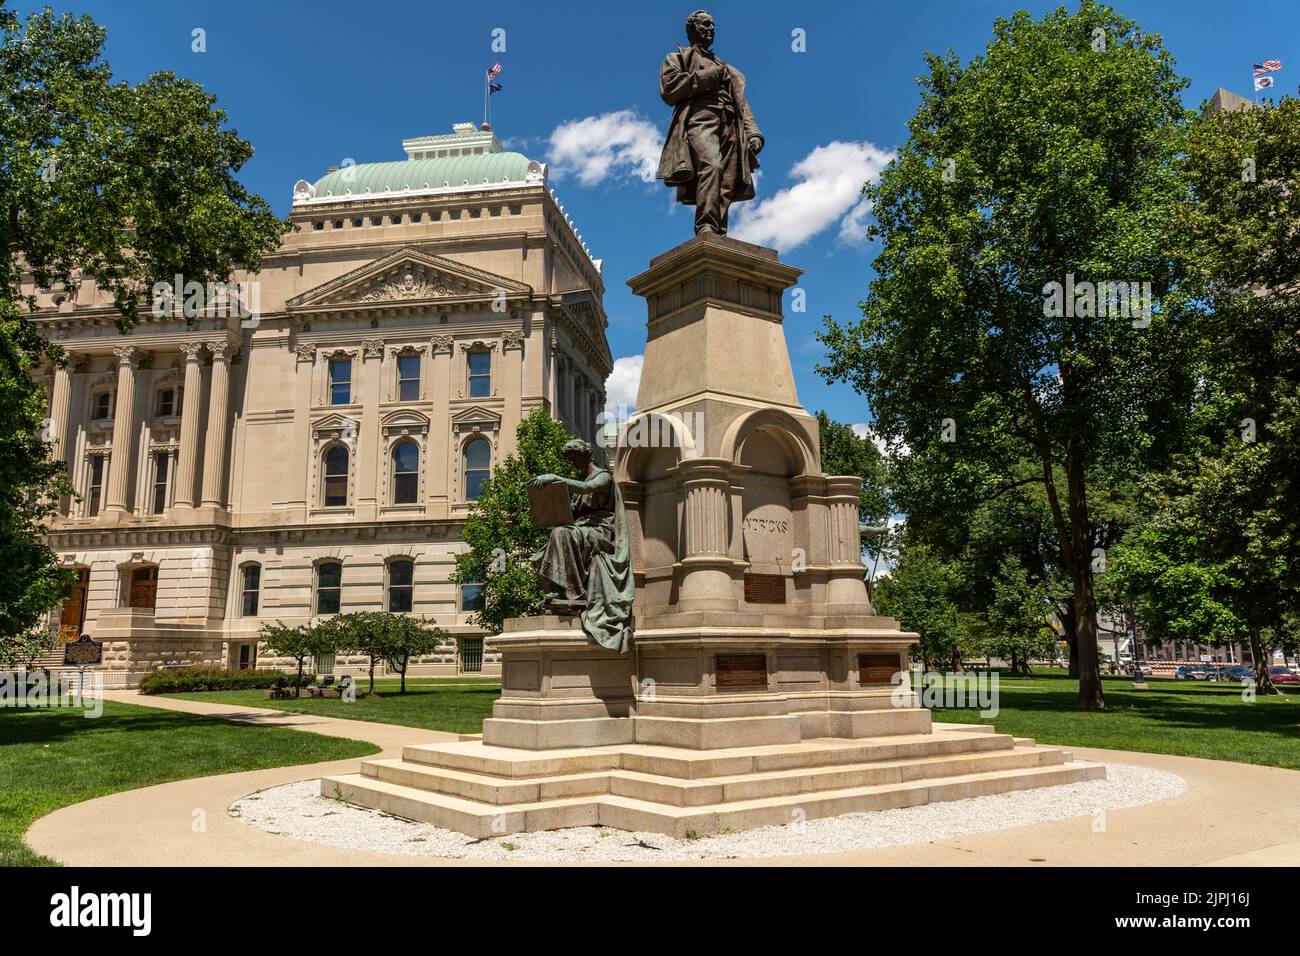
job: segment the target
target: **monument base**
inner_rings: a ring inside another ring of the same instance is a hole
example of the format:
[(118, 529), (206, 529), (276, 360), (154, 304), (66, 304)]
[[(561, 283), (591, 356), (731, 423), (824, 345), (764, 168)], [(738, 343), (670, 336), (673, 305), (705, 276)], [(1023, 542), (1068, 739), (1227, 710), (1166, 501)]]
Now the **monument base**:
[(484, 725), (483, 740), (406, 747), (401, 759), (365, 760), (359, 773), (321, 779), (321, 794), (478, 837), (587, 825), (664, 833), (679, 838), (861, 811), (923, 804), (1104, 777), (1104, 766), (1072, 764), (1065, 752), (974, 725), (934, 725), (913, 694), (889, 681), (905, 664), (906, 637), (886, 618), (784, 618), (730, 613), (720, 622), (703, 613), (641, 623), (632, 652), (615, 654), (588, 641), (575, 618), (543, 617), (509, 621), (504, 633), (490, 640), (503, 652), (503, 693)]

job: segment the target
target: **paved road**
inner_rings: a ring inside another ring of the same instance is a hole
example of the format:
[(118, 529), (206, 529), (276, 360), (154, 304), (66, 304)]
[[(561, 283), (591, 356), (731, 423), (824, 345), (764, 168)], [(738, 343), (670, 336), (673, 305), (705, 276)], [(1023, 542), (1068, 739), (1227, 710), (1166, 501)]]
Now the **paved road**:
[[(759, 865), (952, 866), (1026, 865), (1167, 866), (1220, 865), (1300, 865), (1300, 842), (1289, 837), (1300, 832), (1300, 771), (1183, 757), (1070, 747), (1080, 759), (1154, 767), (1179, 774), (1190, 783), (1183, 795), (1157, 803), (1108, 813), (1104, 832), (1096, 833), (1090, 816), (932, 842), (838, 854), (769, 858), (747, 862)], [(228, 815), (227, 807), (250, 792), (304, 779), (356, 771), (358, 760), (339, 761), (189, 779), (110, 795), (58, 810), (35, 822), (25, 839), (35, 851), (68, 865), (219, 866), (476, 865), (466, 862), (344, 850), (296, 841), (245, 826)], [(392, 725), (183, 700), (141, 696), (133, 691), (107, 691), (107, 699), (231, 720), (284, 727), (373, 742), (388, 756), (398, 756), (404, 745), (459, 739), (457, 735)]]

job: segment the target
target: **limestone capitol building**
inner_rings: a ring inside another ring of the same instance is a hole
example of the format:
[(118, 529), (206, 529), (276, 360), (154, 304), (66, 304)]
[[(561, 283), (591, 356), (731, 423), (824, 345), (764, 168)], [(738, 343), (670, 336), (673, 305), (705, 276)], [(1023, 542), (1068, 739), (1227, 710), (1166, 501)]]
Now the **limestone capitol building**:
[(261, 300), (251, 319), (210, 303), (201, 316), (147, 315), (128, 336), (117, 331), (112, 304), (86, 282), (74, 296), (36, 289), (39, 330), (69, 353), (66, 366), (45, 369), (52, 437), (78, 494), (63, 501), (47, 540), (79, 577), (74, 594), (53, 618), (66, 640), (84, 631), (105, 644), (105, 669), (127, 684), (156, 667), (195, 663), (255, 666), (258, 628), (275, 619), (290, 623), (341, 611), (384, 610), (428, 616), (456, 637), (429, 669), (478, 669), (482, 660), (482, 630), (469, 624), (479, 590), (450, 582), (462, 524), (484, 479), (514, 446), (516, 424), (535, 407), (544, 407), (575, 434), (594, 441), (612, 359), (606, 339), (602, 273), (548, 188), (546, 166), (502, 147), (492, 130), (458, 123), (452, 133), (404, 140), (406, 160), (346, 166), (295, 186), (291, 219), (297, 226), (255, 274), (230, 277)]

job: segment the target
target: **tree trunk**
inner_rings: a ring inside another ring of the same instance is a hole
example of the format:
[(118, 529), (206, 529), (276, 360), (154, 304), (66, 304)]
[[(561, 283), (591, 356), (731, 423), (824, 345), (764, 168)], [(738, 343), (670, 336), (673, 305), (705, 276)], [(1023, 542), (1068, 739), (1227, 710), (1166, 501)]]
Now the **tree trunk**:
[(1079, 686), (1077, 708), (1084, 710), (1102, 710), (1105, 704), (1099, 665), (1097, 638), (1097, 608), (1094, 588), (1090, 526), (1082, 454), (1078, 448), (1069, 447), (1066, 469), (1070, 526), (1070, 559), (1074, 593), (1073, 601)]
[(305, 659), (299, 658), (298, 662), (297, 679), (295, 685), (295, 699), (300, 698), (301, 684), (301, 679), (303, 675), (304, 663)]
[(374, 692), (374, 686), (375, 676), (376, 658), (371, 656), (369, 660), (369, 683), (368, 696), (373, 696)]
[(404, 657), (402, 661), (402, 667), (400, 671), (400, 693), (405, 694), (405, 683), (407, 670), (409, 663), (409, 657)]
[(1272, 681), (1269, 671), (1269, 661), (1272, 655), (1266, 655), (1259, 632), (1252, 630), (1249, 637), (1255, 672), (1256, 693), (1266, 695), (1281, 695), (1281, 691)]
[(954, 673), (964, 673), (960, 646), (954, 646), (951, 659), (951, 666)]
[(1062, 634), (1067, 643), (1068, 653), (1068, 677), (1077, 678), (1079, 671), (1077, 651), (1077, 639), (1075, 635), (1075, 621), (1076, 617), (1072, 601), (1067, 607), (1058, 611), (1058, 617), (1061, 622)]

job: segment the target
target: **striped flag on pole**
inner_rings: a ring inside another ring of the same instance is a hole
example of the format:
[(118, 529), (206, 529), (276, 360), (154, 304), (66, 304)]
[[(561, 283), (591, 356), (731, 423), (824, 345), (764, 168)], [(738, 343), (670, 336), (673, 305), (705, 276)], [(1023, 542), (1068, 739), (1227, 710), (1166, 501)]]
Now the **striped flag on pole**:
[(502, 64), (497, 61), (487, 72), (486, 79), (489, 84), (499, 75), (502, 70)]
[(1255, 76), (1261, 76), (1273, 72), (1279, 71), (1282, 67), (1280, 59), (1270, 59), (1253, 65), (1253, 72)]

